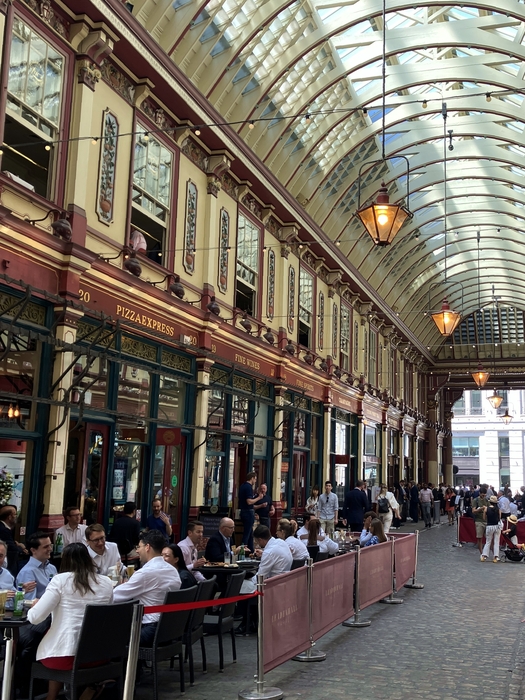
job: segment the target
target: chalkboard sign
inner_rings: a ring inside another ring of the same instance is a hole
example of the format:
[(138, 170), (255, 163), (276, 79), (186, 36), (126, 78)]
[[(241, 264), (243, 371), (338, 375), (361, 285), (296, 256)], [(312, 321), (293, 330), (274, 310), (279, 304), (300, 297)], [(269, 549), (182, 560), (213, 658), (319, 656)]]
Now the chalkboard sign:
[(203, 523), (203, 537), (208, 538), (217, 532), (219, 528), (220, 522), (224, 517), (228, 517), (230, 511), (228, 507), (208, 507), (199, 509), (199, 521)]

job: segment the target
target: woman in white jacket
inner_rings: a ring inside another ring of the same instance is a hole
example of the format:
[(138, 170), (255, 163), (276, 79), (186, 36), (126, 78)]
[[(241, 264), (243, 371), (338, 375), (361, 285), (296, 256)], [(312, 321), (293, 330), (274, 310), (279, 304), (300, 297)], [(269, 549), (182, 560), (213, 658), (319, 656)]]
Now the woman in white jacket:
[(377, 509), (378, 517), (382, 522), (385, 534), (389, 533), (394, 514), (399, 518), (399, 505), (393, 493), (388, 490), (387, 485), (383, 483), (380, 487), (380, 490), (377, 495)]
[[(44, 621), (51, 613), (52, 619), (50, 629), (38, 646), (36, 657), (46, 667), (59, 670), (72, 670), (85, 610), (87, 604), (110, 604), (113, 600), (113, 585), (108, 577), (99, 575), (85, 545), (81, 543), (72, 543), (64, 548), (62, 555), (61, 572), (52, 578), (41, 598), (35, 601), (28, 613), (28, 619), (33, 625)], [(50, 681), (46, 700), (56, 700), (62, 684), (56, 681)]]

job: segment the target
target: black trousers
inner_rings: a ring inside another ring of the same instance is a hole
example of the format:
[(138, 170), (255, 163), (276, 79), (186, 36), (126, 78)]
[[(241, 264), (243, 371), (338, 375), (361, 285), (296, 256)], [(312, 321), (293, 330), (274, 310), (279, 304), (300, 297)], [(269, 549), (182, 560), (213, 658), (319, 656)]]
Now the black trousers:
[(51, 625), (51, 615), (42, 622), (36, 625), (31, 624), (20, 627), (19, 632), (19, 637), (16, 649), (15, 676), (15, 685), (20, 691), (21, 697), (26, 697), (29, 693), (29, 688), (32, 664), (36, 659), (37, 648)]

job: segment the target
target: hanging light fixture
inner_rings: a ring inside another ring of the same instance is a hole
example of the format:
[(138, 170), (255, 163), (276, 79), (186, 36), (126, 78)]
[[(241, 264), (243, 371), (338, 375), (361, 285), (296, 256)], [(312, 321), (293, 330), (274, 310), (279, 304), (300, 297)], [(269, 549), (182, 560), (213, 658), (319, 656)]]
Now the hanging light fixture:
[(508, 409), (506, 409), (504, 414), (501, 416), (501, 420), (507, 425), (511, 423), (513, 419), (513, 416), (508, 413)]
[(446, 298), (444, 298), (442, 304), (441, 311), (432, 313), (431, 316), (439, 331), (444, 336), (448, 336), (452, 334), (461, 320), (461, 314), (452, 310)]
[(477, 370), (471, 373), (473, 379), (476, 384), (480, 389), (484, 387), (488, 380), (490, 376), (490, 372), (485, 370), (480, 362), (478, 366)]
[(383, 0), (382, 15), (383, 28), (382, 37), (382, 127), (381, 131), (382, 149), (382, 156), (380, 160), (363, 164), (359, 170), (358, 187), (358, 206), (355, 214), (361, 221), (374, 243), (378, 246), (385, 246), (390, 244), (406, 220), (414, 216), (408, 209), (409, 191), (409, 166), (408, 159), (404, 156), (396, 155), (396, 158), (404, 158), (407, 170), (407, 188), (406, 203), (396, 204), (390, 203), (388, 191), (386, 185), (382, 182), (375, 202), (365, 206), (361, 207), (361, 171), (363, 167), (380, 162), (385, 162), (390, 159), (385, 153), (386, 81), (386, 0)]
[(493, 394), (487, 398), (493, 409), (498, 409), (503, 401), (503, 397), (499, 394), (497, 393), (496, 389), (494, 389)]
[[(460, 313), (453, 311), (450, 306), (446, 297), (443, 300), (441, 310), (430, 314), (439, 331), (444, 337), (452, 334), (458, 325), (461, 319)], [(447, 108), (446, 103), (442, 103), (442, 112), (444, 127), (443, 151), (444, 189), (444, 233), (445, 237), (444, 246), (444, 266), (445, 270), (444, 281), (446, 286), (447, 280), (447, 185), (447, 160), (446, 137), (446, 130)]]

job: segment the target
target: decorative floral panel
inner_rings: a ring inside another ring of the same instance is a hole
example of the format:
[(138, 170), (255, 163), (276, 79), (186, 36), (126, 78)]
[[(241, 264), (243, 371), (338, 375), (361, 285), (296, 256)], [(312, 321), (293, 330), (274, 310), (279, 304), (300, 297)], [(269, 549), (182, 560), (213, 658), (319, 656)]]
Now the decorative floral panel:
[(271, 249), (268, 250), (268, 284), (267, 307), (267, 317), (269, 321), (272, 321), (274, 317), (275, 305), (275, 252)]
[(339, 316), (337, 303), (333, 305), (332, 338), (332, 356), (335, 361), (338, 356), (338, 320)]
[(296, 276), (294, 267), (290, 265), (289, 270), (289, 285), (288, 308), (288, 320), (287, 324), (289, 333), (293, 333), (295, 324), (295, 282)]
[(98, 185), (96, 208), (98, 219), (102, 222), (109, 225), (112, 221), (113, 215), (116, 161), (119, 125), (116, 117), (107, 109), (103, 111), (102, 136), (100, 146), (100, 155)]
[(354, 322), (353, 355), (354, 353), (353, 362), (354, 369), (356, 372), (359, 368), (359, 326), (357, 321)]
[(107, 59), (102, 60), (100, 67), (102, 78), (107, 83), (119, 94), (132, 105), (135, 93), (135, 87), (127, 77), (121, 72)]
[(323, 350), (324, 346), (324, 318), (325, 298), (324, 293), (320, 291), (319, 296), (319, 301), (318, 324), (318, 350)]
[(230, 218), (228, 212), (223, 208), (220, 215), (220, 230), (219, 253), (218, 278), (218, 286), (220, 291), (224, 293), (227, 291), (228, 275), (229, 242), (230, 226)]
[(193, 274), (195, 267), (196, 224), (197, 206), (197, 186), (189, 179), (187, 185), (186, 209), (185, 230), (183, 257), (183, 262), (184, 268), (189, 274)]

